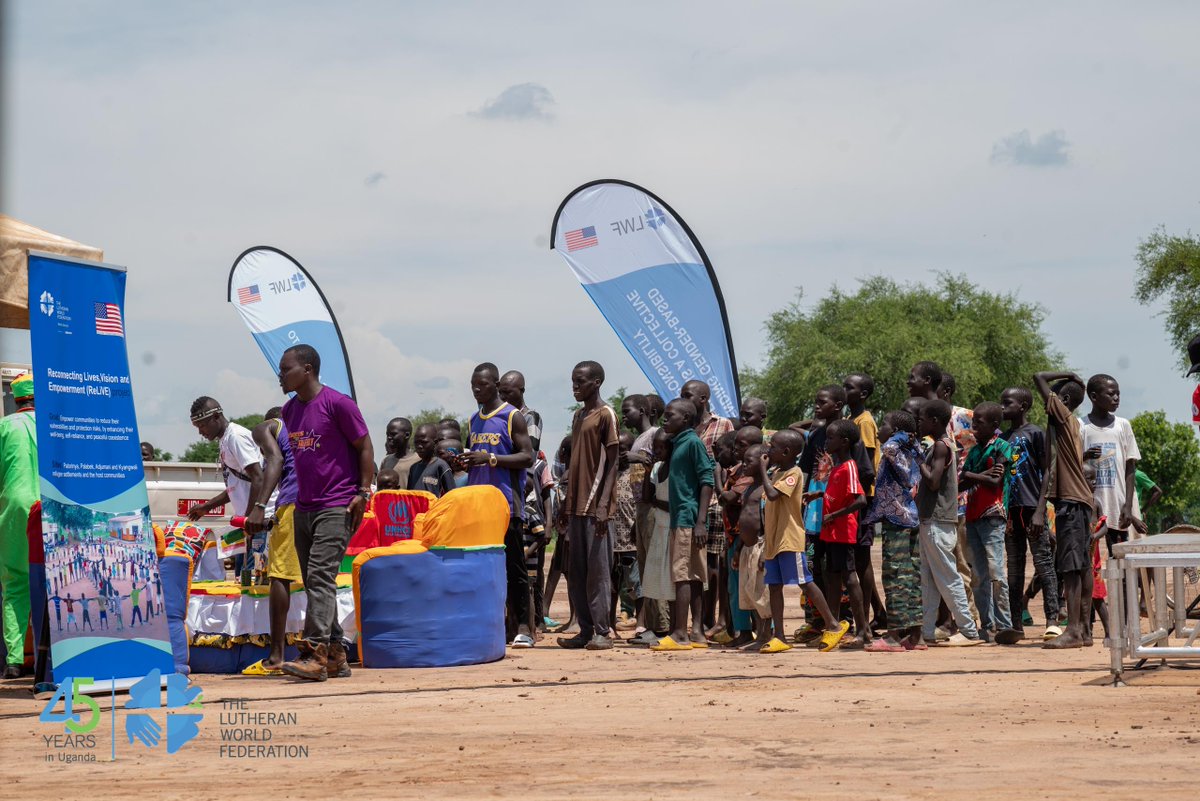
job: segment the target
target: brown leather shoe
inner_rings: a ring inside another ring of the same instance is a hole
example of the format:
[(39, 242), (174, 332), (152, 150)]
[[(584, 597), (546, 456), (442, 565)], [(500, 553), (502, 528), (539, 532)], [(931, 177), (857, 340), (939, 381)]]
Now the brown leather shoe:
[(307, 650), (308, 654), (294, 661), (285, 662), (280, 666), (284, 673), (299, 678), (315, 681), (325, 681), (328, 677), (327, 671), (328, 655), (328, 647), (326, 643), (310, 644)]
[(346, 678), (351, 676), (351, 670), (349, 666), (347, 654), (345, 647), (341, 642), (331, 643), (328, 649), (328, 655), (326, 669), (327, 674), (329, 678)]

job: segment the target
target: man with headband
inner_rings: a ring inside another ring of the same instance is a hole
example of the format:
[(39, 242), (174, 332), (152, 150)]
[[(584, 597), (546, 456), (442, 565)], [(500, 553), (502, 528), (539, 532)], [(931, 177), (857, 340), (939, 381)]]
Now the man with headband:
[(33, 375), (24, 373), (14, 379), (11, 386), (17, 408), (17, 412), (0, 420), (0, 590), (3, 594), (2, 616), (6, 663), (3, 679), (20, 678), (24, 660), (24, 644), (30, 613), (28, 542), (26, 532), (30, 510), (39, 497), (38, 464), (34, 407)]
[[(194, 521), (225, 504), (231, 504), (231, 516), (245, 515), (244, 529), (248, 538), (264, 530), (269, 493), (264, 497), (265, 476), (263, 455), (248, 429), (227, 419), (220, 404), (210, 397), (204, 396), (195, 400), (191, 407), (191, 421), (203, 439), (219, 441), (219, 458), (226, 489), (217, 496), (189, 510), (188, 517)], [(240, 566), (238, 558), (235, 562), (235, 573)]]

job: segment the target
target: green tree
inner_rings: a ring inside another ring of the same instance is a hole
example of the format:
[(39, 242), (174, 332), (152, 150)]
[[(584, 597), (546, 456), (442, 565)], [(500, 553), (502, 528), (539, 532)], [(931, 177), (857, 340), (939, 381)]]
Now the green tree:
[(436, 424), (441, 420), (447, 418), (452, 418), (459, 420), (461, 428), (465, 432), (468, 427), (468, 420), (461, 418), (455, 413), (438, 406), (438, 407), (423, 409), (415, 415), (412, 415), (408, 417), (413, 426), (414, 431), (421, 425), (429, 423)]
[[(181, 457), (180, 461), (186, 462), (215, 463), (219, 461), (219, 442), (201, 439), (189, 445)], [(263, 415), (255, 413), (233, 418), (232, 422), (238, 423), (248, 429), (252, 429), (264, 420)]]
[(874, 411), (896, 410), (907, 396), (906, 379), (914, 362), (932, 359), (955, 376), (957, 384), (956, 403), (967, 407), (985, 399), (995, 401), (1006, 386), (1029, 386), (1034, 372), (1060, 367), (1064, 357), (1051, 347), (1041, 327), (1046, 313), (1040, 305), (1019, 301), (1015, 295), (989, 292), (971, 283), (966, 277), (940, 273), (936, 285), (900, 283), (883, 275), (864, 279), (856, 292), (849, 295), (836, 287), (810, 310), (801, 306), (802, 295), (786, 308), (772, 314), (765, 323), (770, 344), (765, 368), (743, 374), (743, 396), (760, 396), (768, 402), (769, 424), (776, 428), (808, 416), (816, 390), (824, 384), (839, 383), (851, 372), (864, 372), (874, 377), (875, 393), (867, 405)]
[(1154, 480), (1163, 492), (1162, 499), (1149, 511), (1150, 531), (1161, 531), (1187, 518), (1200, 503), (1200, 446), (1191, 424), (1170, 422), (1162, 410), (1143, 412), (1130, 420), (1141, 454), (1139, 468)]
[(1185, 371), (1190, 364), (1186, 357), (1186, 347), (1191, 338), (1200, 331), (1200, 323), (1197, 319), (1197, 310), (1200, 306), (1200, 239), (1189, 234), (1185, 236), (1171, 236), (1161, 227), (1140, 243), (1136, 255), (1138, 265), (1135, 298), (1144, 305), (1166, 299), (1166, 308), (1163, 313), (1169, 338), (1179, 356), (1179, 363)]
[(154, 461), (158, 461), (167, 462), (172, 461), (174, 457), (172, 453), (163, 450), (156, 447), (153, 449)]

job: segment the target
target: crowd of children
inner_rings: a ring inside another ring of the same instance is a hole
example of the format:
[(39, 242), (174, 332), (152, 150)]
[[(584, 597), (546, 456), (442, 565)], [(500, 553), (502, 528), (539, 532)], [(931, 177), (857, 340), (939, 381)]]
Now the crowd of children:
[[(801, 643), (827, 652), (836, 648), (898, 653), (940, 645), (1015, 644), (1026, 638), (1030, 601), (1041, 592), (1045, 648), (1089, 647), (1095, 617), (1105, 623), (1099, 549), (1146, 530), (1142, 510), (1159, 497), (1152, 481), (1136, 469), (1140, 455), (1130, 422), (1118, 416), (1119, 383), (1105, 374), (1084, 381), (1073, 373), (1040, 373), (1032, 379), (1049, 424), (1046, 430), (1029, 421), (1036, 395), (1025, 387), (1012, 387), (971, 409), (953, 405), (955, 379), (930, 361), (913, 366), (907, 382), (909, 397), (899, 410), (870, 410), (874, 381), (857, 373), (815, 392), (811, 418), (778, 431), (763, 429), (767, 404), (754, 397), (743, 402), (738, 420), (723, 420), (709, 410), (707, 385), (692, 380), (666, 405), (656, 395), (626, 395), (619, 414), (622, 425), (612, 518), (612, 621), (620, 607), (629, 613), (621, 628), (635, 629), (628, 643), (675, 652), (720, 645), (777, 654)], [(799, 587), (807, 623), (789, 637), (784, 630), (785, 588)], [(570, 436), (560, 448), (554, 479), (561, 485), (572, 463)], [(875, 576), (871, 548), (878, 537), (882, 546), (882, 582)], [(1093, 408), (1084, 419), (1073, 414), (1086, 396)], [(1033, 558), (1034, 581), (1024, 586), (1028, 554)], [(562, 645), (582, 648), (576, 637)]]

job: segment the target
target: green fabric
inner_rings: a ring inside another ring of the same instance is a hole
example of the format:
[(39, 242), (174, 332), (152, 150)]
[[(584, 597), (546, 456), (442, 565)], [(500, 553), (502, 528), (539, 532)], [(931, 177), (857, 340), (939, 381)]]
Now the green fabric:
[(701, 439), (693, 429), (686, 429), (674, 437), (672, 454), (669, 466), (669, 496), (670, 526), (674, 528), (695, 527), (699, 514), (699, 495), (701, 486), (714, 486), (714, 466)]
[[(989, 458), (996, 464), (1001, 464), (1004, 468), (1004, 476), (1008, 478), (1013, 458), (1012, 445), (999, 436), (995, 436), (987, 445), (978, 443), (970, 449), (963, 465), (963, 472), (982, 473), (986, 472)], [(1004, 479), (1002, 483), (1004, 508), (1008, 507), (1010, 481)]]
[(1134, 477), (1135, 486), (1135, 490), (1139, 503), (1139, 507), (1144, 510), (1146, 502), (1151, 490), (1157, 486), (1155, 482), (1145, 473), (1141, 469), (1136, 469)]
[(27, 526), (30, 509), (39, 496), (35, 416), (31, 412), (22, 412), (0, 419), (0, 590), (3, 594), (2, 617), (4, 643), (9, 664), (20, 664), (24, 658), (24, 642), (29, 621), (30, 609)]
[(32, 374), (24, 373), (15, 378), (11, 384), (11, 390), (14, 398), (26, 398), (33, 397), (34, 393), (34, 386)]
[(921, 626), (923, 615), (921, 585), (921, 562), (918, 533), (916, 528), (903, 529), (885, 521), (882, 525), (882, 557), (884, 594), (887, 600), (887, 617), (889, 628), (898, 629)]

